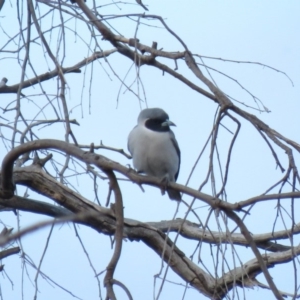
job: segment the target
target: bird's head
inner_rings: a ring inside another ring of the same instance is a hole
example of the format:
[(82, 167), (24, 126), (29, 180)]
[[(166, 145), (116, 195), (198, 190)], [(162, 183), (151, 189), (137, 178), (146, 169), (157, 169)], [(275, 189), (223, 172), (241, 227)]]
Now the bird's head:
[(168, 131), (170, 130), (170, 126), (176, 126), (173, 122), (169, 120), (169, 117), (167, 113), (163, 110), (159, 108), (149, 108), (142, 110), (138, 118), (138, 123), (143, 125), (147, 128), (153, 131), (164, 132)]

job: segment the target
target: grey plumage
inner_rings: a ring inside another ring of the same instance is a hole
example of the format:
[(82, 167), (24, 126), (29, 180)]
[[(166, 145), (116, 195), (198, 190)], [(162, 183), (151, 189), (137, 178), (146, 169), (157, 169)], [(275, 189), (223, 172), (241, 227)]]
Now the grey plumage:
[[(138, 118), (138, 123), (129, 134), (128, 141), (128, 148), (133, 158), (133, 165), (138, 172), (153, 176), (160, 178), (168, 184), (168, 182), (175, 182), (177, 179), (180, 167), (180, 150), (174, 134), (170, 127), (171, 126), (175, 126), (175, 124), (169, 120), (168, 114), (163, 110), (159, 108), (152, 108), (142, 110)], [(170, 188), (166, 188), (170, 199), (177, 200), (181, 199), (180, 193)]]

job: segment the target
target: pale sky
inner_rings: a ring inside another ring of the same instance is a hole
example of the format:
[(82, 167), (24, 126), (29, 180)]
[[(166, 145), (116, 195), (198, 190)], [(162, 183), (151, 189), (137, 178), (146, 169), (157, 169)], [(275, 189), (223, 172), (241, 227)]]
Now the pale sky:
[[(262, 113), (242, 105), (238, 106), (258, 117), (280, 133), (299, 143), (300, 54), (300, 1), (173, 1), (143, 0), (149, 9), (149, 14), (162, 16), (167, 24), (185, 43), (194, 54), (237, 61), (262, 63), (277, 70), (256, 64), (224, 62), (220, 60), (204, 58), (204, 63), (231, 77), (261, 100), (271, 113)], [(122, 86), (107, 64), (102, 60), (93, 65), (93, 84), (89, 92), (91, 68), (82, 69), (82, 73), (66, 75), (69, 87), (67, 97), (71, 118), (75, 118), (81, 125), (71, 127), (79, 144), (102, 143), (106, 145), (127, 150), (127, 135), (135, 125), (140, 108), (137, 97)], [(125, 82), (145, 101), (141, 107), (163, 107), (177, 126), (174, 131), (181, 150), (181, 166), (178, 182), (184, 185), (195, 162), (210, 133), (216, 109), (215, 103), (185, 86), (174, 78), (151, 67), (143, 66), (139, 72), (143, 86), (135, 84), (136, 72), (133, 66)], [(228, 201), (233, 202), (261, 194), (282, 177), (268, 148), (262, 141), (258, 132), (250, 125), (242, 121), (242, 128), (234, 149), (230, 176), (227, 187)], [(42, 270), (55, 281), (82, 299), (99, 300), (97, 283), (71, 223), (54, 228)], [(160, 271), (161, 259), (141, 242), (124, 241), (122, 255), (118, 265), (115, 277), (126, 285), (132, 293), (134, 299), (152, 300), (162, 282), (158, 279), (154, 288), (154, 276)], [(125, 217), (142, 221), (172, 220), (177, 205), (161, 194), (158, 189), (144, 185), (145, 193), (136, 185), (121, 181)], [(90, 229), (80, 225), (78, 231), (98, 273), (104, 270), (112, 254), (110, 239)], [(3, 260), (6, 273), (0, 279), (2, 299), (21, 299), (22, 263), (16, 255)], [(154, 26), (140, 26), (137, 35), (141, 43), (151, 45), (154, 40), (166, 51), (183, 51), (181, 45), (157, 22), (141, 21)], [(76, 31), (89, 42), (89, 32), (78, 22), (70, 21), (68, 25), (69, 34), (64, 66), (68, 67), (89, 55), (84, 44), (72, 31)], [(256, 206), (247, 224), (252, 233), (270, 232), (276, 216), (276, 201)], [(19, 33), (16, 19), (16, 3), (7, 1), (0, 13), (0, 50), (9, 36)], [(235, 82), (211, 70), (211, 74), (221, 90), (246, 105), (258, 108), (252, 98)], [(38, 266), (50, 228), (47, 228), (24, 238), (22, 242), (25, 251)], [(0, 53), (0, 78), (7, 77), (9, 86), (20, 81), (21, 69), (13, 53)], [(182, 299), (184, 291), (184, 282), (169, 269), (167, 279), (178, 284), (165, 283), (160, 299)], [(280, 290), (293, 293), (293, 276), (282, 276), (291, 272), (292, 266), (279, 265), (269, 270)], [(23, 90), (30, 100), (22, 100), (27, 109), (26, 118), (34, 118), (46, 101), (37, 88)], [(71, 295), (48, 283), (40, 277), (38, 299), (74, 299)], [(206, 176), (209, 153), (206, 150), (188, 186), (197, 189)], [(123, 80), (132, 64), (129, 60), (114, 54), (107, 59), (110, 65)], [(132, 0), (132, 5), (120, 3), (116, 6), (103, 7), (99, 12), (105, 14), (144, 13)], [(271, 291), (256, 288), (245, 290), (245, 296), (241, 288), (236, 299), (275, 299)], [(33, 45), (31, 59), (36, 71), (40, 74), (48, 71), (43, 52), (38, 46)], [(110, 22), (126, 37), (134, 37), (136, 28), (135, 23), (121, 19)], [(87, 198), (94, 201), (93, 182), (73, 178), (73, 184)], [(39, 132), (40, 138), (50, 138), (65, 139), (62, 125), (42, 128)], [(196, 242), (179, 238), (178, 245), (188, 258), (196, 248)], [(21, 212), (20, 223), (22, 227), (48, 218)], [(16, 217), (11, 213), (1, 213), (0, 219), (3, 223), (18, 229)], [(24, 272), (24, 299), (32, 299), (35, 290)], [(131, 164), (129, 160), (119, 154), (103, 151), (98, 152), (124, 165)], [(208, 246), (201, 251), (201, 259), (208, 268), (212, 268), (212, 257)], [(219, 148), (228, 147), (231, 136), (225, 129), (220, 131)], [(242, 262), (255, 258), (251, 250), (237, 247)], [(107, 182), (99, 182), (99, 196), (101, 204), (105, 204), (107, 193)], [(210, 210), (199, 201), (195, 206), (204, 223)], [(181, 60), (178, 64), (180, 73), (199, 84)], [(192, 289), (188, 289), (184, 299), (208, 299)], [(16, 96), (0, 94), (0, 107), (5, 107)], [(56, 94), (56, 78), (45, 85), (49, 94)], [(287, 168), (287, 160), (282, 151), (276, 148), (283, 164)], [(98, 39), (103, 50), (111, 49), (110, 44)], [(176, 218), (183, 218), (186, 211), (182, 206)], [(1, 141), (0, 152), (1, 162), (6, 152)], [(224, 120), (224, 125), (233, 131), (236, 126)], [(100, 280), (102, 298), (106, 297), (101, 275)], [(57, 41), (54, 33), (50, 44), (54, 50)], [(18, 47), (14, 42), (3, 50), (13, 50)], [(45, 28), (49, 27), (52, 17), (43, 20)], [(36, 272), (27, 266), (32, 282)], [(211, 195), (211, 188), (208, 184), (202, 191)], [(46, 5), (38, 3), (41, 12), (48, 9)], [(29, 191), (30, 198), (44, 199)], [(119, 299), (126, 299), (123, 292), (117, 292)], [(13, 113), (7, 113), (4, 117), (13, 119)], [(216, 223), (211, 222), (211, 228), (217, 230)], [(265, 278), (261, 274), (258, 279), (265, 283)], [(59, 19), (56, 15), (53, 24), (58, 24)], [(48, 57), (50, 71), (54, 68)], [(296, 215), (298, 223), (300, 217), (298, 208)], [(190, 198), (184, 196), (184, 201), (191, 202)], [(29, 68), (28, 77), (33, 76)], [(17, 189), (22, 196), (24, 190)], [(44, 118), (40, 114), (37, 119)]]

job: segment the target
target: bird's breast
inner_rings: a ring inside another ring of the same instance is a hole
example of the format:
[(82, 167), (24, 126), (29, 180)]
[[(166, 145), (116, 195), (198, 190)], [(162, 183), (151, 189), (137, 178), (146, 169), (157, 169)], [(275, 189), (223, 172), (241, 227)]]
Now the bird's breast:
[(175, 174), (177, 173), (179, 166), (179, 158), (173, 143), (172, 143), (169, 132), (157, 132), (142, 128), (135, 128), (129, 137), (129, 141), (128, 143), (130, 152), (132, 153), (133, 159), (133, 165), (138, 171), (143, 172), (149, 175), (161, 178), (167, 176), (170, 181), (175, 181)]

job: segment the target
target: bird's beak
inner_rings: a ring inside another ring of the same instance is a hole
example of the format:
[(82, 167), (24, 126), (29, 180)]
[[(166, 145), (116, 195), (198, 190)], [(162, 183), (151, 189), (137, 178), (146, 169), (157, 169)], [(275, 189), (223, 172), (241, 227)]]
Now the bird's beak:
[(165, 126), (176, 126), (175, 123), (174, 123), (171, 121), (167, 119), (167, 120), (160, 125)]

